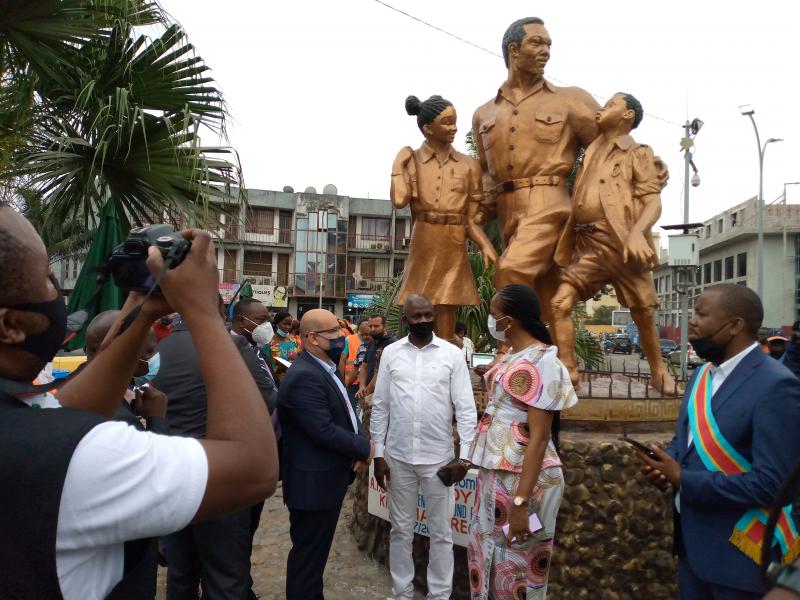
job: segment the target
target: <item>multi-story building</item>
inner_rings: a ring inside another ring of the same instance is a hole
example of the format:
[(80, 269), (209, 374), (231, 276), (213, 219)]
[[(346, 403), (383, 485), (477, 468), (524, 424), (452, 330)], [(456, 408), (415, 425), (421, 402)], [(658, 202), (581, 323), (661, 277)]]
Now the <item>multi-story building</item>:
[(248, 205), (246, 210), (233, 215), (220, 235), (218, 257), (222, 290), (233, 290), (246, 279), (254, 286), (255, 295), (277, 309), (284, 305), (290, 313), (299, 316), (306, 310), (321, 306), (352, 320), (359, 316), (376, 290), (403, 271), (410, 244), (411, 222), (409, 209), (395, 210), (389, 200), (339, 196), (335, 187), (328, 184), (320, 195), (311, 187), (301, 194), (292, 191), (248, 190)]
[[(320, 195), (312, 188), (296, 194), (290, 187), (280, 191), (249, 189), (247, 208), (222, 217), (225, 227), (215, 231), (222, 297), (230, 297), (246, 279), (253, 287), (255, 296), (277, 310), (284, 308), (297, 317), (309, 309), (321, 306), (349, 319), (356, 319), (363, 311), (376, 291), (403, 271), (410, 246), (411, 218), (410, 209), (395, 210), (388, 199), (357, 198), (339, 195), (334, 185), (327, 185)], [(83, 254), (60, 258), (51, 265), (67, 294), (73, 289), (83, 262)]]
[[(694, 300), (706, 287), (719, 283), (736, 283), (756, 289), (756, 257), (757, 239), (756, 218), (757, 200), (752, 198), (710, 218), (698, 229), (700, 266), (695, 273), (694, 284), (689, 293), (690, 310)], [(764, 298), (764, 325), (770, 328), (780, 328), (790, 325), (800, 317), (800, 216), (800, 205), (778, 203), (767, 205), (764, 210)], [(674, 287), (675, 275), (664, 257), (661, 264), (653, 273), (661, 306), (658, 319), (658, 324), (670, 327), (679, 327), (680, 298)]]

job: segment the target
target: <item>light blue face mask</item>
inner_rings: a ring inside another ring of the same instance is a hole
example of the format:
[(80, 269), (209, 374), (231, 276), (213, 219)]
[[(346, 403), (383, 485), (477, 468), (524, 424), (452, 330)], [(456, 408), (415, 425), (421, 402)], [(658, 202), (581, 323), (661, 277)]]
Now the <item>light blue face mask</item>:
[(156, 353), (147, 360), (148, 368), (147, 374), (135, 378), (134, 381), (138, 387), (151, 382), (157, 375), (160, 369), (160, 353)]

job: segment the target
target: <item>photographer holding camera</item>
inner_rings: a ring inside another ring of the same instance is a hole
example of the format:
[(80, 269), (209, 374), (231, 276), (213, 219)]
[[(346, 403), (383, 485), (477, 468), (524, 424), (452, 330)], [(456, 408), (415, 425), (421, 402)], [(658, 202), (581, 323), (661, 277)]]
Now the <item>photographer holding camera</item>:
[[(191, 522), (249, 506), (274, 493), (277, 479), (277, 453), (273, 431), (262, 397), (218, 315), (218, 274), (210, 235), (193, 229), (182, 234), (192, 245), (181, 265), (165, 271), (162, 251), (150, 246), (147, 263), (150, 273), (163, 275), (159, 282), (162, 294), (149, 297), (124, 331), (117, 325), (94, 360), (59, 390), (60, 409), (32, 409), (24, 400), (39, 392), (28, 384), (59, 349), (65, 337), (66, 311), (57, 282), (50, 272), (45, 247), (29, 222), (8, 206), (0, 206), (0, 463), (0, 480), (4, 481), (0, 512), (0, 598), (105, 598), (136, 564), (135, 544), (126, 542), (176, 531)], [(208, 394), (208, 436), (202, 440), (157, 435), (111, 421), (135, 369), (152, 321), (178, 310), (192, 332)], [(131, 292), (122, 314), (129, 313), (145, 296)]]

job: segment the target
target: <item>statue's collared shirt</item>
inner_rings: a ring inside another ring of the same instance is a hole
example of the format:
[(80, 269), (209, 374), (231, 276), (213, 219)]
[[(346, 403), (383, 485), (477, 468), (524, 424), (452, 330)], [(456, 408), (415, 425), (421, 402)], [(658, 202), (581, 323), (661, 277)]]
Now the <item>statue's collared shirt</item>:
[(466, 214), (469, 200), (480, 201), (481, 195), (479, 166), (476, 160), (455, 150), (451, 147), (445, 160), (441, 162), (430, 144), (426, 141), (415, 151), (417, 174), (418, 197), (413, 207), (414, 212), (429, 211)]
[(641, 199), (652, 194), (659, 194), (668, 181), (668, 171), (662, 160), (654, 154), (649, 146), (637, 143), (630, 135), (623, 135), (606, 144), (595, 141), (587, 150), (583, 167), (576, 181), (572, 200), (576, 222), (580, 223), (598, 219), (582, 219), (582, 214), (594, 216), (598, 215), (608, 221), (620, 244), (624, 243), (627, 235), (638, 219), (642, 209)]
[(491, 178), (498, 183), (508, 180), (541, 175), (556, 175), (567, 178), (571, 170), (580, 146), (587, 146), (598, 135), (595, 114), (599, 106), (587, 92), (579, 88), (560, 88), (543, 79), (515, 103), (507, 82), (500, 87), (495, 98), (482, 106), (474, 113), (473, 126), (477, 143), (483, 151)]

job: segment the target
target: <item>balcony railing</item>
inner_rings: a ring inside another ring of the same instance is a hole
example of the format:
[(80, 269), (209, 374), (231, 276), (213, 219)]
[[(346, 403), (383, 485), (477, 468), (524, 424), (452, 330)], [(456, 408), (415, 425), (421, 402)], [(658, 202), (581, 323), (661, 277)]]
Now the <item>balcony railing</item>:
[(230, 224), (224, 229), (219, 232), (223, 239), (231, 241), (238, 241), (290, 246), (294, 246), (295, 234), (294, 229), (265, 228), (260, 228), (247, 226), (243, 229), (239, 224)]
[(324, 297), (344, 298), (351, 293), (369, 293), (378, 291), (392, 279), (388, 277), (365, 277), (354, 274), (318, 275), (314, 273), (286, 273), (274, 272), (267, 274), (263, 271), (256, 273), (241, 272), (231, 269), (220, 269), (220, 281), (226, 283), (240, 283), (247, 278), (252, 285), (283, 286), (287, 287), (289, 296), (302, 297), (318, 297), (320, 292), (320, 286), (324, 285), (322, 292)]

